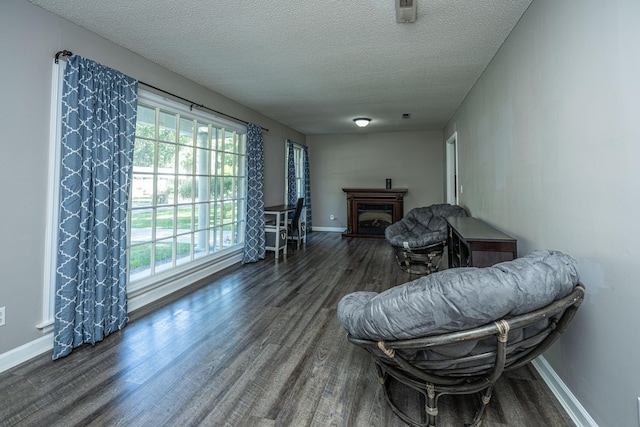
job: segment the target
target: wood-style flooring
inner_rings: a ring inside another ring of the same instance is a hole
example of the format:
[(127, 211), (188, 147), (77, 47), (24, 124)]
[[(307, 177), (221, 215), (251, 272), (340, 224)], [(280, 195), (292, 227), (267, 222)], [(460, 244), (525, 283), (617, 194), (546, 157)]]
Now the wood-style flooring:
[[(342, 239), (340, 233), (311, 233), (307, 244), (298, 250), (290, 246), (287, 258), (276, 261), (270, 252), (266, 260), (225, 270), (198, 284), (133, 313), (128, 327), (94, 346), (84, 345), (62, 360), (52, 362), (50, 352), (0, 374), (0, 426), (352, 426), (404, 426), (386, 405), (371, 359), (365, 351), (350, 344), (336, 316), (337, 303), (343, 295), (358, 290), (382, 291), (413, 278), (399, 269), (385, 239)], [(525, 367), (502, 378), (497, 384), (483, 426), (570, 426), (574, 425), (532, 367)], [(476, 401), (468, 397), (447, 396), (440, 400), (439, 426), (460, 426), (472, 419)], [(422, 404), (416, 396), (406, 392), (406, 405), (419, 411)]]

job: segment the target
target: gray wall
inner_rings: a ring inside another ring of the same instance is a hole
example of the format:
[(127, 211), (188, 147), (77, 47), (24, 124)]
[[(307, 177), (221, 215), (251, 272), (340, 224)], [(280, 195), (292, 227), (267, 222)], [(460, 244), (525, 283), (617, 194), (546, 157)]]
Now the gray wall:
[(0, 199), (2, 203), (0, 231), (3, 241), (0, 257), (0, 306), (6, 306), (6, 326), (0, 328), (0, 354), (43, 336), (35, 326), (42, 321), (44, 244), (47, 210), (47, 196), (51, 81), (53, 57), (58, 50), (66, 49), (121, 71), (131, 76), (223, 112), (258, 124), (269, 129), (265, 136), (265, 203), (282, 203), (284, 191), (284, 141), (287, 137), (304, 145), (304, 136), (249, 109), (200, 86), (99, 37), (92, 33), (22, 0), (1, 0), (0, 5), (0, 50), (3, 54), (5, 64), (0, 71), (2, 98), (0, 102), (1, 153), (0, 160)]
[[(443, 188), (444, 146), (441, 131), (424, 131), (418, 132), (373, 133), (330, 135), (307, 135), (309, 151), (312, 186), (313, 227), (346, 228), (346, 218), (347, 206), (345, 194), (341, 188), (385, 188), (385, 178), (392, 178), (393, 188), (408, 188), (404, 205), (406, 213), (411, 208), (442, 202), (444, 198)], [(329, 219), (332, 214), (337, 218), (333, 222)]]
[[(640, 180), (638, 130), (640, 111), (640, 58), (638, 52), (640, 5), (637, 1), (535, 0), (445, 130), (441, 132), (309, 136), (315, 226), (343, 226), (347, 206), (341, 187), (383, 186), (385, 177), (393, 178), (395, 187), (409, 187), (406, 208), (443, 201), (443, 141), (457, 129), (460, 154), (461, 203), (477, 216), (517, 236), (521, 255), (536, 248), (558, 248), (576, 257), (588, 295), (568, 333), (545, 355), (559, 375), (601, 426), (638, 426), (637, 398), (640, 394), (640, 349), (637, 327), (640, 323), (640, 293), (636, 273), (638, 262), (632, 243), (640, 237), (640, 197), (636, 187)], [(0, 72), (2, 82), (0, 160), (1, 234), (4, 242), (0, 254), (0, 306), (7, 306), (7, 325), (0, 329), (0, 354), (42, 336), (34, 326), (41, 321), (43, 266), (48, 170), (50, 88), (52, 55), (66, 48), (145, 81), (271, 129), (265, 136), (266, 176), (266, 204), (283, 201), (284, 141), (287, 137), (305, 145), (304, 136), (162, 68), (22, 0), (0, 1), (0, 49), (6, 61)], [(339, 218), (338, 225), (327, 218), (331, 213)]]
[(577, 259), (581, 278), (587, 288), (587, 297), (569, 330), (545, 356), (557, 373), (600, 426), (639, 426), (637, 398), (640, 394), (640, 288), (637, 275), (639, 263), (636, 243), (640, 237), (640, 166), (640, 148), (638, 128), (640, 121), (640, 24), (640, 3), (636, 1), (565, 0), (561, 1), (535, 0), (445, 129), (444, 138), (458, 130), (460, 182), (464, 189), (460, 202), (474, 214), (518, 237), (520, 255), (540, 247), (563, 250)]

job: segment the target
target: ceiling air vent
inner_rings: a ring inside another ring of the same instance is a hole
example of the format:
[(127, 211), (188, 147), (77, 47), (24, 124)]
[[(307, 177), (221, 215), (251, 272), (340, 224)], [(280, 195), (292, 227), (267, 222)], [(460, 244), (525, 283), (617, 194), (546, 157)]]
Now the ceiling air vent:
[(396, 18), (396, 22), (401, 23), (411, 23), (416, 21), (417, 0), (395, 0)]

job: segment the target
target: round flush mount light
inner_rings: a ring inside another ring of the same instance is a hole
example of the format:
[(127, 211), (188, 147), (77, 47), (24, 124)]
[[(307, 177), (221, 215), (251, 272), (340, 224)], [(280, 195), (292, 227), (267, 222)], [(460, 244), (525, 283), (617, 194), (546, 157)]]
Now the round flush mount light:
[(357, 118), (353, 119), (353, 120), (357, 126), (362, 127), (366, 127), (371, 121), (371, 119), (369, 118), (359, 117), (361, 118)]

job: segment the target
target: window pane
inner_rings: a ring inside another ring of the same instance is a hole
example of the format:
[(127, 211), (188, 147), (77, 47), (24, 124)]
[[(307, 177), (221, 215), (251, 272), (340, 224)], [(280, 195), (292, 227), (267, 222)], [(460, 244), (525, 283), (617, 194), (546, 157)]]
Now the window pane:
[(191, 233), (186, 235), (180, 236), (177, 237), (177, 244), (176, 265), (184, 264), (191, 261), (191, 251), (192, 247), (191, 238)]
[(211, 178), (210, 179), (210, 199), (216, 201), (214, 200), (219, 200), (220, 196), (220, 188), (222, 181), (222, 179), (218, 177), (213, 177)]
[(174, 207), (166, 207), (157, 209), (156, 226), (156, 239), (160, 239), (168, 237), (174, 234), (173, 230), (174, 224)]
[(158, 205), (162, 205), (171, 204), (175, 203), (174, 196), (174, 191), (175, 183), (174, 185), (175, 176), (171, 175), (157, 175), (157, 193), (156, 202)]
[(222, 213), (222, 203), (217, 202), (219, 203), (213, 203), (211, 204), (210, 213), (210, 225), (212, 228), (215, 227), (222, 225), (223, 216)]
[(210, 151), (210, 170), (211, 174), (216, 174), (217, 162), (217, 151)]
[(143, 242), (150, 242), (152, 239), (152, 221), (153, 209), (137, 209), (130, 212), (131, 220), (130, 240), (132, 244)]
[(222, 152), (216, 152), (216, 166), (215, 170), (212, 170), (212, 173), (219, 176), (224, 174), (224, 153)]
[(184, 174), (193, 174), (193, 168), (194, 164), (193, 159), (193, 148), (188, 146), (182, 146), (182, 145), (178, 147), (179, 155), (178, 167), (179, 173)]
[(220, 151), (223, 149), (222, 133), (222, 129), (220, 128), (214, 128), (212, 131), (212, 147), (210, 148)]
[(194, 180), (193, 176), (182, 176), (178, 176), (178, 197), (180, 203), (191, 203), (194, 199), (194, 186), (193, 184)]
[(148, 138), (155, 139), (155, 121), (156, 117), (155, 115), (156, 111), (155, 108), (151, 108), (143, 105), (138, 105), (137, 113), (136, 126), (136, 136)]
[(192, 223), (193, 205), (182, 205), (178, 206), (177, 227), (177, 233), (178, 235), (192, 232)]
[(189, 120), (182, 118), (180, 120), (180, 134), (179, 143), (186, 145), (193, 145), (194, 128), (194, 124), (193, 120)]
[(223, 222), (224, 224), (228, 224), (232, 221), (234, 220), (233, 211), (233, 202), (231, 201), (225, 201), (227, 202), (223, 202)]
[(241, 177), (247, 176), (246, 175), (246, 161), (245, 163), (246, 157), (244, 156), (238, 156), (237, 163), (237, 175)]
[(206, 229), (201, 231), (194, 232), (195, 243), (194, 254), (194, 258), (200, 258), (207, 255), (207, 249), (208, 245), (207, 238), (207, 233)]
[(246, 135), (242, 134), (241, 135), (237, 135), (238, 141), (237, 153), (244, 156), (246, 153)]
[(160, 111), (159, 116), (159, 140), (161, 141), (176, 142), (176, 115), (174, 114), (163, 111)]
[(205, 149), (198, 148), (196, 151), (196, 174), (201, 175), (208, 175), (209, 173), (208, 163), (209, 151)]
[(133, 208), (147, 206), (151, 206), (152, 202), (153, 188), (153, 183), (154, 179), (153, 175), (136, 173), (134, 172), (132, 177), (131, 198)]
[(226, 153), (224, 157), (224, 175), (232, 175), (234, 171), (234, 156), (230, 154)]
[(195, 205), (195, 230), (202, 230), (208, 228), (208, 204), (204, 203), (200, 203)]
[(235, 178), (229, 177), (225, 177), (224, 180), (223, 198), (228, 199), (233, 198), (235, 185), (234, 187), (235, 182)]
[(237, 186), (236, 191), (237, 189), (237, 194), (236, 198), (244, 201), (246, 198), (246, 182), (243, 177), (242, 179), (237, 179)]
[(208, 148), (209, 146), (209, 127), (206, 123), (198, 122), (197, 142), (196, 146), (204, 148)]
[(225, 129), (224, 144), (224, 151), (230, 152), (234, 152), (235, 150), (235, 132), (230, 131)]
[(208, 201), (209, 197), (209, 191), (207, 185), (209, 181), (209, 176), (195, 176), (196, 188), (196, 202), (200, 201), (204, 202)]
[(129, 252), (130, 250), (130, 278), (138, 280), (150, 276), (151, 272), (151, 253), (152, 243), (140, 245), (130, 247)]
[(223, 228), (222, 248), (226, 248), (231, 246), (232, 245), (233, 237), (233, 226), (231, 225), (225, 225)]
[(152, 172), (154, 163), (154, 153), (155, 145), (154, 141), (144, 139), (136, 138), (134, 145), (134, 151), (133, 164), (134, 170), (138, 167), (145, 167), (147, 172)]
[(155, 271), (158, 272), (166, 270), (173, 267), (173, 239), (165, 239), (157, 242), (155, 248)]
[(224, 231), (222, 227), (218, 227), (220, 228), (216, 228), (212, 229), (212, 251), (219, 251), (223, 249), (223, 247)]
[(174, 173), (175, 169), (176, 145), (171, 143), (158, 142), (158, 173)]

